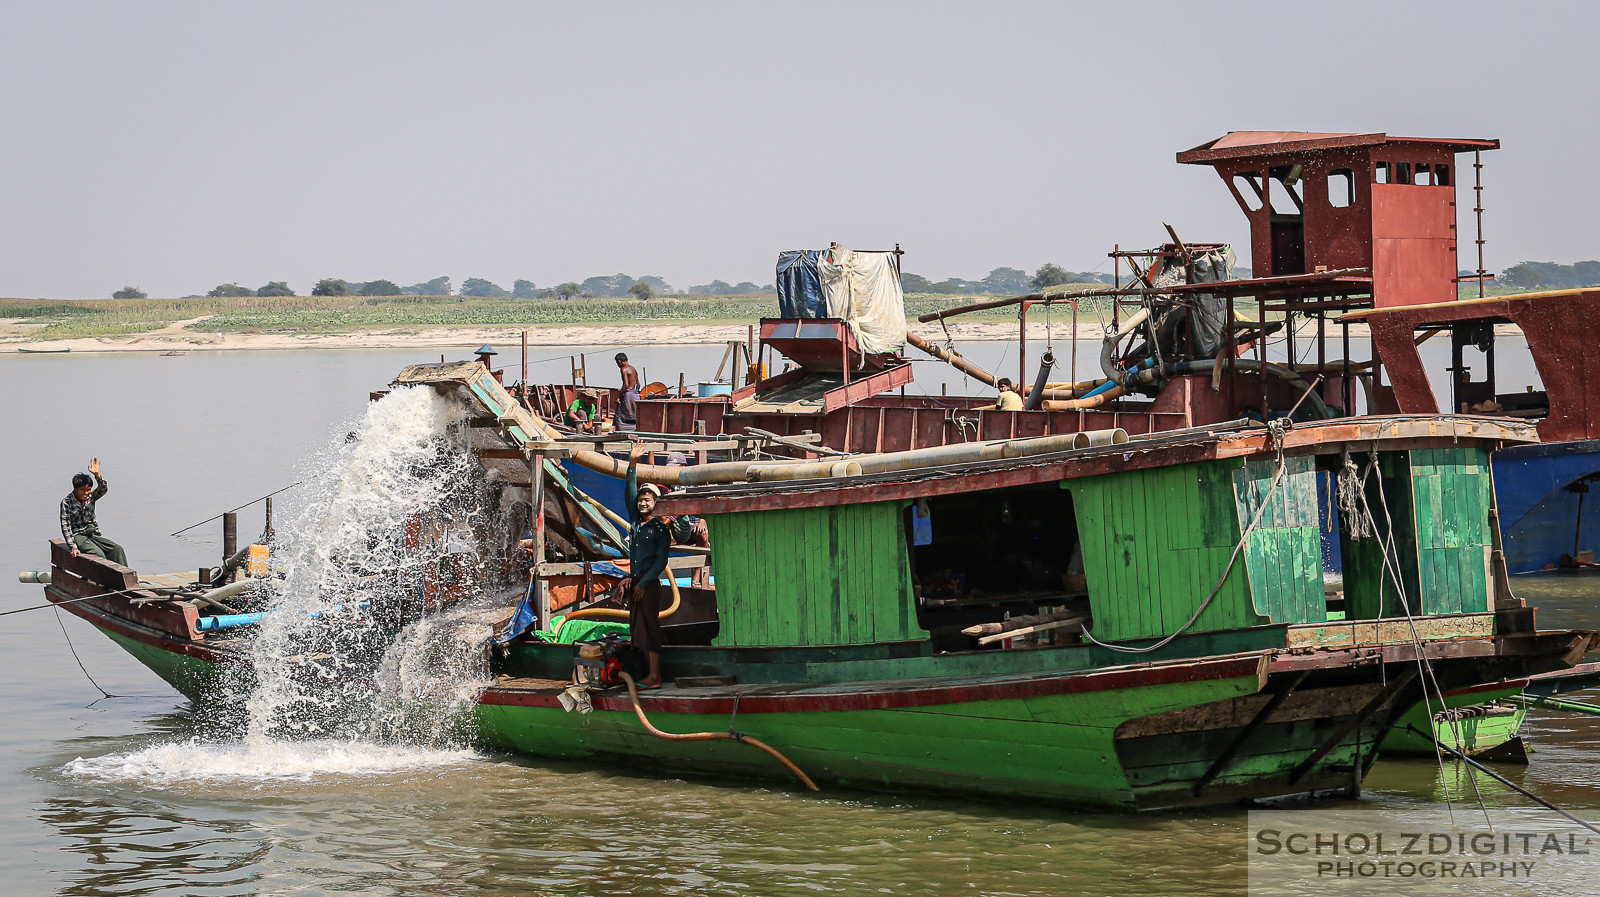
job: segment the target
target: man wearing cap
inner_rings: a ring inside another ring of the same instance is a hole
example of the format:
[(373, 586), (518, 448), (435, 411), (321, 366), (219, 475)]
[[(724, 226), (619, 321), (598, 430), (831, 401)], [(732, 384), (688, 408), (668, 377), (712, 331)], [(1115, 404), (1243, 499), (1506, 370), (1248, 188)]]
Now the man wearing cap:
[(596, 433), (598, 418), (598, 394), (591, 388), (585, 387), (577, 391), (577, 396), (566, 411), (566, 423), (584, 433)]
[(656, 504), (661, 495), (661, 487), (650, 483), (640, 485), (637, 480), (637, 465), (646, 448), (636, 441), (631, 449), (626, 478), (626, 494), (630, 511), (631, 533), (629, 541), (630, 577), (622, 584), (628, 599), (631, 644), (645, 652), (648, 662), (648, 675), (638, 684), (645, 689), (661, 686), (660, 655), (662, 640), (660, 621), (661, 577), (667, 570), (668, 554), (672, 540), (670, 519), (655, 515)]

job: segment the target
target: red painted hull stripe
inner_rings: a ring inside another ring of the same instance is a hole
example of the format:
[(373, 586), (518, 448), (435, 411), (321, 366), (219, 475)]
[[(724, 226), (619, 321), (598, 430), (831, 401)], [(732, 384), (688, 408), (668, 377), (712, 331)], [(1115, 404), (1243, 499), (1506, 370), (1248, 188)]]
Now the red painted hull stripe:
[[(741, 713), (772, 713), (894, 709), (1103, 691), (1255, 676), (1262, 681), (1268, 655), (1261, 654), (1178, 664), (1036, 678), (865, 692), (743, 696), (736, 701)], [(731, 715), (736, 702), (733, 696), (679, 697), (656, 697), (647, 692), (641, 696), (641, 705), (649, 712)], [(560, 707), (556, 691), (525, 691), (492, 687), (479, 697), (480, 704), (501, 706)], [(632, 711), (632, 704), (625, 691), (592, 696), (593, 706), (600, 710)]]
[(46, 599), (77, 615), (99, 628), (169, 652), (213, 663), (224, 663), (230, 660), (228, 654), (204, 647), (184, 638), (176, 638), (155, 634), (147, 629), (131, 626), (98, 608), (90, 606), (85, 602), (63, 603), (46, 588)]

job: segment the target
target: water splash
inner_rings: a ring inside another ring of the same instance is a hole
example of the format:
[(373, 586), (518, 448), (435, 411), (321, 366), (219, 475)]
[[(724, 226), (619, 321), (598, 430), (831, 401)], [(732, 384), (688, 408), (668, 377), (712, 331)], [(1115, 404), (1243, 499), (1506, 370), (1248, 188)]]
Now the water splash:
[(424, 769), (446, 767), (476, 761), (479, 755), (468, 749), (443, 750), (432, 748), (381, 745), (342, 741), (289, 741), (217, 742), (194, 739), (154, 745), (136, 751), (91, 758), (76, 758), (63, 768), (67, 775), (104, 782), (137, 783), (161, 786), (219, 781), (256, 783), (263, 785), (292, 781), (310, 782), (329, 777), (373, 777)]
[(253, 635), (248, 658), (220, 687), (219, 704), (241, 709), (223, 737), (149, 747), (137, 752), (69, 763), (69, 775), (159, 782), (224, 777), (252, 780), (369, 773), (454, 762), (470, 756), (474, 701), (489, 679), (488, 639), (505, 599), (493, 596), (499, 566), (479, 557), (477, 547), (506, 541), (482, 467), (465, 442), (464, 410), (430, 388), (399, 390), (370, 405), (353, 432), (332, 442), (317, 458), (307, 478), (309, 501), (279, 532), (266, 599), (268, 613)]
[(283, 573), (270, 598), (271, 614), (263, 621), (250, 652), (255, 685), (247, 701), (248, 737), (347, 738), (383, 741), (404, 740), (405, 732), (386, 731), (396, 715), (382, 711), (382, 696), (373, 679), (403, 628), (422, 616), (443, 589), (471, 594), (479, 578), (473, 526), (483, 527), (484, 492), (481, 467), (449, 426), (459, 422), (464, 411), (429, 388), (397, 391), (370, 406), (358, 429), (325, 457), (308, 493), (316, 497), (282, 532), (276, 567)]

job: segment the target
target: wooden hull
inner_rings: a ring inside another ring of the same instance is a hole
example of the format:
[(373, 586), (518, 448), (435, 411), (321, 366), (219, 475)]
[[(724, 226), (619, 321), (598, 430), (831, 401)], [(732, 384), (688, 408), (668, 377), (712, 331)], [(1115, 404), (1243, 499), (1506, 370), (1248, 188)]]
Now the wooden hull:
[[(674, 685), (644, 694), (641, 707), (659, 729), (676, 732), (737, 730), (775, 746), (824, 786), (954, 794), (1133, 810), (1165, 809), (1331, 792), (1355, 794), (1395, 721), (1421, 700), (1417, 658), (1427, 657), (1439, 686), (1484, 700), (1483, 686), (1570, 667), (1597, 639), (1591, 632), (1493, 634), (1500, 628), (1483, 614), (1429, 620), (1439, 630), (1418, 641), (1398, 638), (1403, 621), (1299, 627), (1272, 625), (1184, 636), (1134, 658), (1092, 645), (935, 653), (927, 640), (812, 647), (671, 647), (663, 652), (663, 670)], [(485, 744), (531, 755), (734, 777), (785, 777), (789, 773), (763, 753), (735, 742), (669, 742), (649, 735), (623, 690), (594, 693), (592, 714), (565, 712), (559, 699), (573, 668), (576, 646), (518, 642), (500, 656), (501, 677), (480, 696), (477, 714)], [(139, 583), (132, 570), (59, 552), (46, 596), (97, 627), (175, 688), (197, 701), (226, 700), (219, 686), (227, 667), (247, 664), (246, 641), (197, 633), (192, 607), (114, 593)]]
[[(1395, 722), (1421, 699), (1412, 645), (1300, 654), (1271, 650), (1066, 672), (1047, 668), (1069, 660), (1076, 648), (900, 658), (894, 666), (925, 673), (943, 668), (968, 675), (880, 681), (780, 683), (758, 678), (764, 667), (806, 666), (825, 676), (857, 663), (865, 670), (889, 666), (883, 659), (806, 659), (778, 648), (753, 657), (747, 667), (732, 659), (722, 669), (754, 674), (747, 684), (644, 692), (640, 707), (656, 727), (672, 733), (737, 730), (779, 748), (817, 782), (832, 786), (893, 791), (935, 791), (991, 798), (1130, 810), (1169, 809), (1332, 792), (1355, 795)], [(644, 731), (624, 690), (594, 695), (591, 714), (563, 711), (559, 696), (565, 683), (551, 678), (499, 682), (481, 697), (478, 715), (482, 736), (491, 746), (553, 759), (589, 760), (685, 773), (781, 779), (789, 775), (778, 763), (748, 747), (732, 743), (663, 741)], [(1588, 634), (1557, 634), (1502, 644), (1491, 639), (1467, 651), (1444, 641), (1425, 646), (1435, 673), (1446, 686), (1559, 666), (1592, 641)], [(970, 673), (984, 665), (1011, 665), (985, 676)], [(675, 662), (670, 648), (663, 655), (669, 678)], [(685, 665), (699, 662), (687, 651)]]

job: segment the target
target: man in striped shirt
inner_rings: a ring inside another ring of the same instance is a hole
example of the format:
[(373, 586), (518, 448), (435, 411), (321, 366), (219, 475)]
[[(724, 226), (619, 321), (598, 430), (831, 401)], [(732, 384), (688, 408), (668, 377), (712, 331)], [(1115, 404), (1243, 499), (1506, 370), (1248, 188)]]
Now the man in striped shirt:
[(127, 559), (124, 549), (117, 543), (103, 536), (100, 532), (96, 518), (96, 502), (108, 492), (107, 483), (101, 475), (98, 458), (93, 458), (88, 466), (89, 474), (80, 473), (73, 476), (73, 492), (61, 501), (60, 520), (62, 534), (74, 557), (84, 553), (101, 557), (126, 567)]

